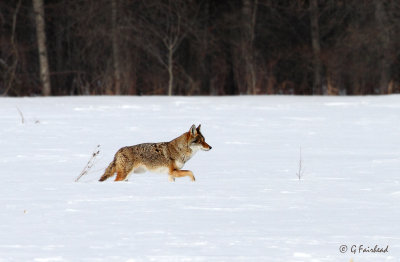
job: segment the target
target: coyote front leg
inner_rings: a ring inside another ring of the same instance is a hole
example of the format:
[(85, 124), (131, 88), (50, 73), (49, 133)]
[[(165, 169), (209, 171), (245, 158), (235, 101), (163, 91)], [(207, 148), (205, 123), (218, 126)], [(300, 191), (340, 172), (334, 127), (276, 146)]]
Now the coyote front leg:
[(193, 171), (187, 170), (179, 170), (175, 169), (175, 170), (170, 171), (169, 175), (169, 179), (171, 182), (175, 181), (175, 177), (180, 177), (189, 176), (191, 180), (191, 181), (195, 181), (195, 178), (192, 172)]

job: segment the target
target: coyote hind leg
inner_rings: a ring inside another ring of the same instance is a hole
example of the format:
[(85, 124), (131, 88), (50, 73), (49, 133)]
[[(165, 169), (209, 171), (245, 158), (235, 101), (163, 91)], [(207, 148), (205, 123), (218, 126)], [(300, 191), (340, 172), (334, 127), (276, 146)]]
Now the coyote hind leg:
[(195, 178), (193, 174), (190, 170), (174, 170), (170, 172), (169, 177), (169, 181), (171, 181), (171, 182), (175, 180), (175, 177), (182, 177), (186, 176), (190, 177), (191, 181), (195, 181)]
[(135, 170), (135, 166), (132, 164), (128, 164), (123, 167), (119, 168), (117, 168), (117, 175), (115, 181), (128, 181), (128, 179), (131, 173), (133, 173)]
[(118, 171), (117, 174), (117, 175), (114, 181), (124, 181), (126, 179), (127, 175), (126, 173), (125, 175), (125, 172)]

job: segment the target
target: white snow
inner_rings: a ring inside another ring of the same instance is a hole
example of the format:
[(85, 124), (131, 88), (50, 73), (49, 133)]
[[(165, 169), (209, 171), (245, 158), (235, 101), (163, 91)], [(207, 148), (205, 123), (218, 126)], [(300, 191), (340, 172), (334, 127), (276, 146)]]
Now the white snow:
[[(400, 261), (400, 95), (372, 97), (298, 97), (294, 96), (224, 97), (92, 97), (15, 98), (0, 98), (0, 261), (264, 261)], [(148, 173), (131, 175), (129, 182), (97, 181), (119, 147), (140, 143), (168, 141), (187, 131), (193, 123), (200, 124), (207, 143), (214, 147), (210, 152), (199, 151), (184, 167), (194, 172), (196, 183), (187, 178), (177, 178), (175, 183), (168, 182), (168, 175)], [(78, 182), (74, 181), (86, 164), (97, 145), (101, 145), (101, 153), (92, 171)], [(388, 247), (388, 253), (351, 253), (352, 245)], [(302, 152), (303, 178), (299, 181), (297, 177), (300, 147)], [(340, 245), (348, 245), (346, 254), (339, 251)], [(23, 113), (23, 124), (18, 109)]]

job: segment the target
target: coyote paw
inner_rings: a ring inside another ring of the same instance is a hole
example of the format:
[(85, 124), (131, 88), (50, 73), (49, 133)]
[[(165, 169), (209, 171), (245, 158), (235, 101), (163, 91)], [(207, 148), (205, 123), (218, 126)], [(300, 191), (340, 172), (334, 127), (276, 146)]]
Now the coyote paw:
[(175, 177), (174, 177), (170, 175), (168, 178), (169, 182), (175, 182)]
[(195, 182), (195, 178), (196, 177), (192, 176), (190, 177), (192, 182)]

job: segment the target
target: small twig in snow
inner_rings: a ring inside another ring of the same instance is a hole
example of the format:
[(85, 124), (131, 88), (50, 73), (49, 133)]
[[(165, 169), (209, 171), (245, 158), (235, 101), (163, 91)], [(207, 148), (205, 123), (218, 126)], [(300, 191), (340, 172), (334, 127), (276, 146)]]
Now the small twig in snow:
[(94, 166), (96, 158), (100, 153), (100, 145), (97, 146), (97, 147), (92, 154), (92, 155), (87, 164), (81, 172), (80, 175), (76, 178), (75, 182), (78, 182), (81, 177), (88, 173), (90, 169)]
[(302, 153), (301, 145), (300, 148), (299, 161), (298, 168), (298, 172), (296, 173), (296, 177), (297, 176), (300, 181), (303, 176), (304, 172), (303, 166)]
[(24, 124), (25, 120), (23, 114), (19, 108), (17, 106), (16, 108), (18, 111), (20, 115), (22, 124)]

